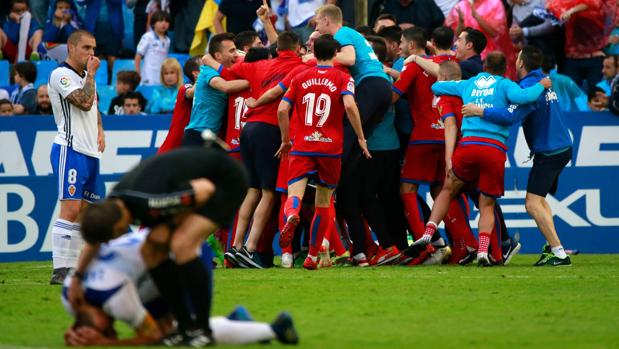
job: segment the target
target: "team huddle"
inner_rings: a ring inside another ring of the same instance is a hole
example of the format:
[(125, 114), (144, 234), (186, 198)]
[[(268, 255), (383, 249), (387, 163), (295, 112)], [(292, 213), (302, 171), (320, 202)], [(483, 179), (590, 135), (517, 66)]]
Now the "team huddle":
[[(127, 173), (105, 198), (97, 177), (98, 159), (106, 144), (96, 104), (96, 89), (93, 79), (99, 61), (94, 57), (95, 37), (79, 30), (69, 38), (69, 59), (50, 76), (50, 95), (59, 132), (51, 156), (59, 182), (60, 216), (53, 227), (54, 282), (64, 283), (63, 302), (76, 321), (64, 336), (68, 345), (153, 344), (204, 346), (216, 343), (240, 344), (277, 340), (290, 345), (299, 342), (290, 314), (281, 313), (272, 324), (256, 323), (244, 308), (236, 309), (228, 318), (211, 317), (212, 275), (211, 250), (202, 243), (214, 233), (225, 247), (225, 267), (268, 268), (264, 251), (279, 230), (282, 268), (294, 268), (296, 254), (308, 247), (301, 267), (310, 270), (338, 265), (370, 265), (469, 264), (476, 260), (479, 266), (506, 265), (522, 246), (508, 234), (497, 199), (503, 195), (506, 152), (510, 126), (521, 121), (534, 161), (527, 189), (526, 207), (548, 242), (537, 265), (571, 265), (556, 234), (546, 196), (556, 191), (559, 174), (571, 158), (571, 141), (549, 79), (540, 70), (544, 55), (535, 47), (525, 46), (515, 62), (520, 84), (503, 77), (508, 67), (503, 53), (488, 53), (482, 66), (480, 55), (486, 45), (484, 35), (469, 27), (459, 34), (453, 52), (454, 32), (444, 26), (436, 29), (429, 38), (423, 29), (414, 27), (397, 33), (403, 68), (384, 68), (386, 42), (343, 26), (341, 9), (329, 4), (316, 10), (316, 29), (308, 42), (309, 53), (300, 56), (301, 40), (292, 32), (276, 33), (268, 19), (268, 7), (257, 10), (270, 42), (277, 42), (276, 51), (248, 46), (242, 57), (231, 33), (212, 36), (207, 55), (187, 61), (184, 71), (193, 84), (180, 89), (170, 131), (158, 155), (144, 161)], [(394, 109), (403, 104), (411, 116), (412, 132), (401, 134), (394, 127)], [(115, 318), (135, 328), (135, 337), (119, 340), (112, 325)], [(469, 226), (469, 199), (479, 208), (478, 239)], [(428, 185), (434, 202), (431, 209), (418, 194), (420, 185)], [(129, 224), (140, 224), (141, 231), (129, 234)], [(445, 222), (445, 235), (439, 234), (439, 223)], [(415, 242), (407, 242), (407, 230)], [(72, 277), (63, 278), (73, 268)]]

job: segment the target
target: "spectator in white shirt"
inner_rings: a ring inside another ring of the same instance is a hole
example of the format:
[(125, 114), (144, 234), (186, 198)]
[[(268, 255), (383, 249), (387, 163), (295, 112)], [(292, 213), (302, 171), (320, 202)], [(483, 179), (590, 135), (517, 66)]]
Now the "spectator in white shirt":
[[(170, 39), (166, 34), (171, 22), (169, 14), (159, 10), (152, 15), (150, 23), (153, 30), (144, 34), (140, 40), (136, 50), (135, 61), (135, 71), (141, 75), (141, 80), (143, 85), (160, 85), (160, 76), (161, 66), (168, 54), (170, 47)], [(143, 57), (144, 65), (142, 70), (140, 66)]]

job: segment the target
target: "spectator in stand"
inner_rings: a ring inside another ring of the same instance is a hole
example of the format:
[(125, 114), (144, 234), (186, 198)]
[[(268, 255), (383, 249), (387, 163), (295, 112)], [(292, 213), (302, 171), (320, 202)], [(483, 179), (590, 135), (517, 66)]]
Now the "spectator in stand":
[(377, 18), (374, 24), (373, 31), (374, 29), (374, 34), (377, 33), (384, 27), (396, 26), (397, 22), (396, 18), (392, 15), (388, 13), (384, 13), (377, 17)]
[(162, 85), (157, 87), (154, 91), (151, 100), (148, 105), (147, 112), (154, 114), (167, 114), (173, 111), (178, 91), (183, 85), (182, 69), (178, 61), (174, 58), (166, 58), (161, 67), (160, 80)]
[(512, 6), (512, 25), (509, 30), (509, 34), (512, 41), (517, 47), (522, 47), (526, 45), (531, 45), (541, 48), (545, 56), (550, 54), (556, 57), (561, 55), (562, 32), (558, 27), (554, 26), (550, 18), (541, 18), (533, 14), (535, 8), (541, 9), (545, 8), (546, 0), (507, 0)]
[(548, 11), (557, 18), (564, 22), (565, 34), (565, 60), (561, 72), (570, 77), (585, 91), (593, 89), (602, 78), (602, 66), (604, 58), (603, 49), (607, 43), (611, 32), (615, 25), (616, 1), (582, 0), (549, 0), (547, 4)]
[[(213, 22), (216, 34), (227, 32), (234, 33), (234, 34), (249, 30), (253, 30), (253, 24), (257, 18), (256, 12), (262, 4), (262, 0), (221, 0)], [(225, 16), (226, 20), (226, 26), (227, 30), (224, 30), (222, 22)]]
[(506, 56), (507, 62), (507, 71), (506, 76), (513, 80), (516, 78), (515, 65), (516, 57), (513, 45), (508, 32), (507, 19), (505, 9), (501, 0), (463, 0), (458, 3), (451, 12), (445, 21), (445, 25), (450, 26), (458, 36), (467, 27), (471, 27), (482, 32), (486, 36), (487, 42), (485, 49), (481, 54), (481, 58), (485, 59), (486, 55), (493, 51), (500, 51)]
[(610, 37), (609, 37), (607, 46), (605, 52), (610, 55), (619, 55), (619, 0), (617, 0), (616, 12), (615, 17), (615, 26), (611, 33)]
[(611, 112), (615, 114), (619, 115), (619, 74), (618, 74), (613, 81), (611, 85), (611, 94), (608, 99), (608, 107)]
[(0, 100), (5, 99), (10, 99), (10, 96), (7, 90), (6, 89), (0, 88)]
[(363, 35), (363, 36), (367, 36), (371, 35), (375, 36), (377, 35), (373, 28), (369, 26), (365, 25), (361, 25), (356, 27), (355, 26), (355, 31), (356, 31)]
[(14, 69), (14, 79), (18, 87), (11, 95), (11, 101), (13, 104), (15, 114), (34, 114), (36, 111), (36, 91), (33, 84), (37, 76), (36, 66), (32, 63), (26, 61), (15, 64)]
[[(170, 25), (170, 17), (168, 13), (162, 11), (158, 11), (151, 16), (150, 23), (152, 30), (144, 34), (137, 45), (135, 59), (135, 71), (141, 75), (141, 81), (143, 85), (160, 85), (160, 74), (162, 63), (166, 58), (170, 49), (170, 39), (166, 34)], [(141, 71), (142, 58), (144, 58), (144, 66)]]
[(391, 14), (397, 19), (398, 24), (411, 24), (415, 26), (422, 27), (427, 33), (431, 33), (436, 28), (442, 25), (445, 18), (440, 8), (435, 3), (433, 0), (386, 0), (383, 12)]
[(593, 111), (603, 111), (608, 110), (608, 100), (607, 96), (601, 88), (597, 87), (591, 90), (588, 94), (588, 107)]
[(144, 97), (139, 92), (132, 91), (125, 93), (123, 100), (123, 115), (146, 115), (142, 111), (144, 108)]
[(201, 56), (194, 56), (186, 61), (183, 67), (183, 72), (190, 82), (181, 87), (177, 95), (176, 102), (168, 134), (165, 140), (157, 152), (159, 154), (172, 150), (181, 146), (181, 142), (184, 134), (184, 130), (190, 119), (193, 102), (194, 92), (194, 86), (200, 72)]
[(84, 20), (84, 29), (92, 33), (97, 39), (96, 56), (107, 58), (110, 68), (111, 68), (115, 59), (119, 54), (122, 47), (122, 39), (124, 36), (124, 26), (122, 4), (122, 0), (76, 0), (77, 5), (84, 8), (85, 13), (81, 16)]
[(51, 5), (53, 5), (53, 1), (47, 0), (28, 0), (30, 11), (34, 19), (39, 23), (45, 23), (48, 18), (49, 10)]
[(32, 114), (43, 115), (53, 115), (51, 103), (48, 92), (48, 88), (46, 84), (42, 84), (44, 85), (39, 86), (36, 92), (36, 105), (37, 103), (36, 111)]
[(4, 99), (0, 100), (0, 116), (12, 116), (14, 115), (14, 111), (12, 103), (7, 99)]
[(286, 0), (286, 19), (291, 31), (295, 32), (300, 38), (301, 42), (306, 42), (309, 36), (314, 30), (315, 25), (314, 16), (316, 9), (325, 4), (335, 4), (336, 0)]
[(0, 59), (7, 59), (13, 63), (26, 60), (28, 56), (31, 60), (41, 59), (36, 50), (42, 39), (43, 32), (39, 23), (32, 17), (26, 0), (11, 0), (11, 10), (2, 28), (3, 33), (0, 33)]
[(76, 30), (80, 29), (81, 23), (77, 15), (77, 10), (72, 0), (58, 0), (55, 5), (55, 10), (48, 19), (44, 28), (42, 42), (37, 48), (39, 53), (43, 59), (49, 59), (54, 60), (60, 63), (65, 61), (68, 55), (67, 44), (68, 37)]
[(138, 43), (143, 35), (146, 31), (148, 24), (148, 15), (146, 11), (149, 0), (126, 0), (125, 2), (128, 8), (133, 10), (134, 21), (133, 24), (133, 41), (134, 45)]
[(603, 80), (596, 84), (596, 87), (600, 88), (605, 95), (608, 96), (611, 94), (611, 84), (613, 80), (617, 75), (619, 71), (619, 56), (615, 55), (610, 55), (605, 58), (603, 62), (602, 72)]
[(117, 73), (116, 88), (117, 96), (112, 99), (107, 115), (123, 115), (123, 99), (125, 94), (129, 92), (135, 92), (140, 82), (140, 77), (138, 73), (134, 71), (121, 71)]

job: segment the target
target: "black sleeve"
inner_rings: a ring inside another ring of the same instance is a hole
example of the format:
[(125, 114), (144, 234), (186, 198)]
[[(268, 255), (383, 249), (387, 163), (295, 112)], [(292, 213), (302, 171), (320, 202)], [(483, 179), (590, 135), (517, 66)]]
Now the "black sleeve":
[(156, 223), (160, 223), (168, 221), (178, 214), (195, 208), (195, 194), (189, 182), (185, 182), (177, 187), (174, 191), (166, 193), (149, 193), (128, 189), (111, 192), (109, 196), (115, 198), (121, 199), (136, 220), (148, 226)]
[(619, 116), (619, 78), (615, 78), (613, 83), (612, 85), (611, 94), (609, 97), (608, 106), (610, 111), (615, 114)]
[(221, 0), (220, 5), (219, 3), (218, 10), (227, 17), (230, 12), (231, 8), (230, 0)]

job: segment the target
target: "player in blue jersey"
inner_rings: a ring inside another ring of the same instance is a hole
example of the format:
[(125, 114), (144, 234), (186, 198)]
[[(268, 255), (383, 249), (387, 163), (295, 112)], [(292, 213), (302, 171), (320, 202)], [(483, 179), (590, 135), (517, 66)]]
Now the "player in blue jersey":
[[(440, 222), (448, 211), (450, 201), (462, 188), (466, 182), (475, 183), (480, 194), (479, 199), (480, 218), (479, 223), (479, 244), (477, 258), (479, 264), (484, 266), (489, 265), (488, 252), (491, 234), (494, 224), (494, 206), (497, 198), (503, 195), (506, 152), (507, 148), (505, 142), (509, 134), (509, 127), (493, 124), (480, 117), (470, 117), (464, 119), (461, 126), (462, 138), (452, 158), (452, 168), (447, 177), (444, 185), (433, 206), (432, 212), (423, 236), (414, 243), (420, 247), (429, 243)], [(521, 89), (517, 84), (502, 76), (506, 69), (506, 58), (500, 51), (489, 54), (484, 65), (485, 71), (468, 80), (454, 82), (448, 81), (436, 82), (431, 88), (436, 95), (451, 95), (460, 96), (464, 103), (473, 103), (479, 106), (490, 107), (506, 107), (510, 103), (529, 103), (535, 101), (552, 83), (546, 78), (527, 89)]]
[[(237, 80), (227, 81), (220, 76), (219, 72), (207, 65), (202, 65), (195, 85), (193, 105), (189, 122), (185, 129), (182, 144), (186, 146), (202, 145), (203, 141), (201, 135), (202, 131), (209, 130), (216, 134), (220, 131), (227, 104), (227, 94), (237, 92), (245, 89), (249, 87), (249, 83), (245, 80)], [(234, 43), (234, 35), (230, 33), (223, 33), (212, 36), (209, 45), (209, 53), (221, 66), (229, 67), (234, 64), (238, 56), (238, 52)]]
[[(533, 166), (529, 175), (525, 207), (527, 211), (534, 219), (548, 243), (542, 256), (535, 266), (548, 265), (555, 266), (571, 264), (570, 258), (566, 254), (562, 246), (555, 229), (552, 216), (552, 212), (545, 198), (548, 193), (554, 194), (557, 189), (559, 175), (572, 157), (572, 143), (566, 122), (560, 110), (557, 94), (552, 90), (547, 90), (533, 103), (522, 105), (511, 105), (507, 108), (503, 107), (484, 108), (473, 104), (467, 104), (463, 109), (464, 116), (477, 116), (481, 115), (483, 120), (499, 125), (508, 126), (522, 121), (525, 138), (530, 149), (533, 159)], [(516, 63), (517, 73), (521, 79), (520, 86), (526, 88), (534, 85), (545, 77), (540, 68), (543, 60), (543, 54), (540, 49), (533, 46), (525, 46), (522, 50)]]

